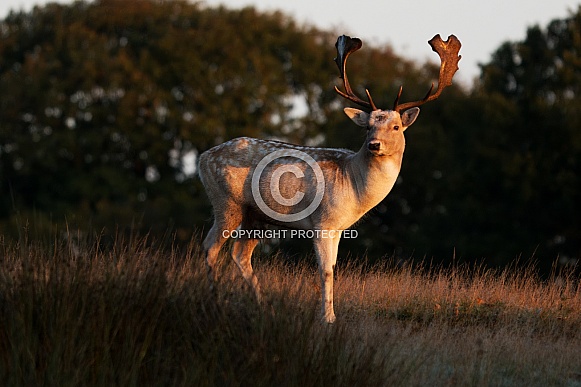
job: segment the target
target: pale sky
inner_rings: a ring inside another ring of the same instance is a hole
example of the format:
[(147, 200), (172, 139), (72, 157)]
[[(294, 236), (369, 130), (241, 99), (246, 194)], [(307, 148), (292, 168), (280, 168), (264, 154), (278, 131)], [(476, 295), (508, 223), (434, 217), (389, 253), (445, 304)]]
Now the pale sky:
[[(365, 42), (375, 45), (389, 43), (398, 55), (423, 62), (427, 59), (437, 62), (438, 56), (430, 50), (427, 41), (438, 32), (445, 40), (449, 34), (455, 34), (462, 42), (460, 69), (456, 76), (465, 84), (469, 84), (479, 73), (478, 63), (488, 62), (493, 51), (506, 41), (519, 41), (525, 37), (527, 27), (537, 24), (544, 28), (552, 19), (568, 17), (570, 12), (575, 12), (581, 4), (581, 0), (490, 0), (482, 1), (458, 0), (420, 0), (412, 1), (358, 0), (205, 0), (206, 5), (213, 6), (223, 4), (230, 8), (238, 8), (251, 5), (261, 10), (281, 10), (299, 22), (317, 26), (322, 29), (343, 33), (361, 38)], [(10, 9), (19, 9), (30, 10), (34, 4), (44, 4), (45, 0), (0, 0), (0, 17), (4, 17)], [(69, 0), (58, 0), (57, 2), (65, 3)]]

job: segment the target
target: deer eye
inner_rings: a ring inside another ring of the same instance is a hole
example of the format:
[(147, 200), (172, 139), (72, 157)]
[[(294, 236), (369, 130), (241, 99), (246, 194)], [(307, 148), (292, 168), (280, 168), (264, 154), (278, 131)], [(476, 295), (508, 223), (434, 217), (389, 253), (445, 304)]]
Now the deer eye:
[(392, 128), (397, 131), (398, 129), (399, 131), (399, 126), (397, 125), (396, 125)]

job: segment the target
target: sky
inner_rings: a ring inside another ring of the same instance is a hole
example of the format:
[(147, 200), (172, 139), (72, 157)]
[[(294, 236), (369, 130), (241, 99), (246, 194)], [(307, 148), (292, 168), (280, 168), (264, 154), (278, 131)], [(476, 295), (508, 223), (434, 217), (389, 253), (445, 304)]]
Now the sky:
[[(204, 0), (208, 6), (224, 5), (230, 8), (253, 6), (262, 11), (280, 10), (292, 17), (301, 24), (313, 25), (322, 29), (361, 38), (365, 44), (381, 45), (390, 44), (398, 55), (421, 62), (428, 60), (438, 63), (438, 55), (432, 52), (426, 41), (436, 34), (440, 34), (444, 40), (451, 34), (455, 34), (462, 43), (460, 69), (455, 77), (468, 86), (480, 73), (478, 65), (489, 61), (493, 52), (505, 41), (523, 41), (528, 27), (535, 25), (545, 27), (551, 20), (566, 18), (581, 5), (581, 0), (490, 0), (482, 1), (460, 0), (421, 0), (411, 1), (361, 0)], [(9, 9), (30, 11), (34, 4), (45, 4), (44, 0), (0, 0), (0, 17), (7, 16)], [(71, 0), (58, 0), (59, 3), (67, 3)]]

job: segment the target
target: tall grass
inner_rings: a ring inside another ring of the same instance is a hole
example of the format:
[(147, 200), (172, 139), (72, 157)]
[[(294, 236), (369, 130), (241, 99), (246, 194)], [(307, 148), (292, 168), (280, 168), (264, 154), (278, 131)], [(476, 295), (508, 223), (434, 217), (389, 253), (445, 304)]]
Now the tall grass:
[(318, 276), (311, 266), (290, 266), (273, 259), (255, 265), (269, 303), (259, 307), (234, 266), (224, 256), (217, 296), (210, 293), (196, 239), (184, 250), (162, 248), (146, 238), (118, 239), (106, 247), (97, 240), (79, 251), (57, 241), (23, 240), (18, 243), (0, 242), (0, 381), (7, 386), (32, 385), (63, 386), (88, 385), (127, 386), (160, 385), (233, 386), (294, 385), (308, 386), (331, 385), (581, 385), (581, 287), (574, 276), (558, 276), (542, 282), (531, 269), (489, 270), (483, 267), (430, 270), (423, 267), (388, 265), (368, 269), (350, 264), (338, 270), (335, 295), (338, 320), (332, 327), (320, 323)]

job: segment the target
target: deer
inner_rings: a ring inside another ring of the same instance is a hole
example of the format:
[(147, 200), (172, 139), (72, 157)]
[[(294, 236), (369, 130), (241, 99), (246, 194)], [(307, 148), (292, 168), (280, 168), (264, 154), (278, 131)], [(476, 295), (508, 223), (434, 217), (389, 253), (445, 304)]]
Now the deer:
[(252, 253), (262, 237), (260, 231), (272, 226), (293, 230), (328, 231), (312, 233), (321, 286), (321, 313), (323, 321), (330, 324), (336, 321), (333, 301), (334, 273), (341, 236), (363, 216), (382, 201), (393, 188), (401, 168), (405, 145), (404, 131), (416, 121), (420, 111), (419, 106), (438, 98), (444, 89), (452, 84), (452, 78), (458, 69), (460, 42), (453, 34), (444, 42), (438, 34), (427, 42), (439, 56), (441, 60), (437, 90), (433, 92), (433, 82), (424, 98), (412, 102), (400, 103), (403, 87), (400, 87), (391, 110), (378, 109), (366, 88), (366, 101), (355, 94), (348, 80), (346, 65), (349, 55), (363, 47), (361, 39), (343, 35), (338, 37), (336, 44), (337, 56), (334, 60), (339, 69), (339, 76), (343, 82), (344, 92), (335, 86), (337, 94), (364, 109), (346, 107), (343, 112), (357, 125), (366, 129), (365, 141), (357, 152), (344, 149), (301, 146), (283, 142), (243, 137), (233, 139), (209, 149), (199, 156), (199, 175), (213, 208), (214, 222), (202, 244), (211, 289), (217, 281), (215, 268), (221, 248), (232, 235), (236, 234), (231, 249), (231, 255), (245, 280), (252, 289), (259, 304), (263, 303), (262, 291), (251, 261)]

